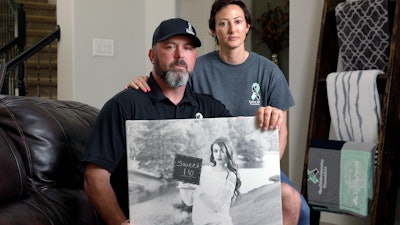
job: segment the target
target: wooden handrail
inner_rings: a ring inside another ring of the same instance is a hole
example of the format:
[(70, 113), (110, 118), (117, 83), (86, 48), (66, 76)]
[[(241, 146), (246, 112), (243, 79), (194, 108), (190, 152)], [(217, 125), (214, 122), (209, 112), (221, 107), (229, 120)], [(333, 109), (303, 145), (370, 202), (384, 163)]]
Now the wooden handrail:
[(10, 71), (20, 64), (33, 55), (37, 53), (42, 49), (51, 43), (56, 40), (59, 41), (60, 39), (61, 31), (59, 25), (57, 25), (55, 30), (50, 34), (34, 45), (17, 56), (9, 62), (8, 63), (6, 70), (6, 72)]
[(18, 38), (14, 38), (14, 39), (10, 41), (6, 44), (4, 46), (0, 47), (0, 54), (4, 52), (7, 52), (8, 51), (18, 44), (19, 40)]
[(0, 47), (0, 54), (5, 54), (9, 51), (14, 47), (16, 46), (20, 52), (22, 52), (25, 46), (26, 42), (26, 18), (25, 11), (23, 5), (24, 4), (18, 3), (18, 4), (13, 0), (7, 0), (9, 8), (9, 9), (13, 15), (13, 16), (17, 20), (13, 20), (13, 24), (15, 31), (12, 31), (14, 34), (16, 30), (17, 35), (11, 40), (4, 40), (9, 42), (5, 44), (6, 45)]

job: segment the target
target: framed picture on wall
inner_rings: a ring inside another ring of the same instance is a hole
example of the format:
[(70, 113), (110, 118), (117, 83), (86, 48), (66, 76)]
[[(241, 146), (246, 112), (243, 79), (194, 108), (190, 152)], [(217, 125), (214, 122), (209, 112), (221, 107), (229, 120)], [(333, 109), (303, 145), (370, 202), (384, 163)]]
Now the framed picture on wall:
[(138, 224), (154, 225), (163, 224), (173, 224), (177, 225), (221, 223), (226, 224), (261, 225), (259, 224), (282, 225), (280, 177), (279, 146), (278, 130), (270, 131), (262, 131), (257, 128), (254, 116), (229, 118), (165, 120), (145, 120), (139, 121), (131, 120), (126, 122), (130, 213), (131, 224)]

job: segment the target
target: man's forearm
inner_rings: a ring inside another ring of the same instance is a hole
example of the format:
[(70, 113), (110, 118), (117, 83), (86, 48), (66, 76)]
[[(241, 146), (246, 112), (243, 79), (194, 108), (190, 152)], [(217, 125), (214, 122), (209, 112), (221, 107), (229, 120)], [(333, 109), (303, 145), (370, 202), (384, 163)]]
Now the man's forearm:
[(109, 225), (120, 225), (127, 220), (119, 205), (114, 191), (109, 182), (109, 177), (104, 177), (103, 171), (95, 170), (89, 168), (86, 172), (85, 177), (85, 191), (97, 211), (105, 222)]

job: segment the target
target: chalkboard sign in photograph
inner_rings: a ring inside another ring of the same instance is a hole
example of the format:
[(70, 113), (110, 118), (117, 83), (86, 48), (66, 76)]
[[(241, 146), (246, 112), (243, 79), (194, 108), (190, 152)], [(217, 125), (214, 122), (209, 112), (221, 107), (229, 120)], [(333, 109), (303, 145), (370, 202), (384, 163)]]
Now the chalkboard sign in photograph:
[(200, 158), (193, 157), (180, 154), (176, 154), (175, 157), (173, 173), (173, 179), (186, 183), (190, 183), (199, 185), (200, 179), (201, 169), (202, 163), (202, 159)]

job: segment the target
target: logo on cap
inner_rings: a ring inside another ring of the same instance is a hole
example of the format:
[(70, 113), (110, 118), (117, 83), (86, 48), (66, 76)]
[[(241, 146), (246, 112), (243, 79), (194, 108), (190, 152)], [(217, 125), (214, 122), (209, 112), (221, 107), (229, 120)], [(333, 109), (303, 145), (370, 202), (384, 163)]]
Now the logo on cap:
[(186, 28), (186, 32), (190, 34), (195, 35), (194, 31), (190, 22), (188, 22), (188, 28)]

